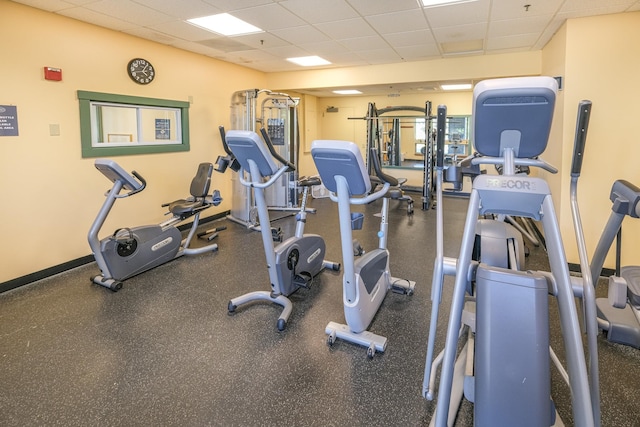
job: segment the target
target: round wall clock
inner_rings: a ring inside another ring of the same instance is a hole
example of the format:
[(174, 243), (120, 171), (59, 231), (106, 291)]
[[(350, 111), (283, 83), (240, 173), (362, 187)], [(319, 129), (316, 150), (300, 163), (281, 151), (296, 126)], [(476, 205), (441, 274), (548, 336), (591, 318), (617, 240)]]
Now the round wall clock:
[(155, 76), (155, 70), (152, 64), (148, 61), (144, 59), (140, 58), (135, 58), (128, 62), (127, 70), (129, 77), (136, 83), (145, 85), (150, 83), (154, 80)]

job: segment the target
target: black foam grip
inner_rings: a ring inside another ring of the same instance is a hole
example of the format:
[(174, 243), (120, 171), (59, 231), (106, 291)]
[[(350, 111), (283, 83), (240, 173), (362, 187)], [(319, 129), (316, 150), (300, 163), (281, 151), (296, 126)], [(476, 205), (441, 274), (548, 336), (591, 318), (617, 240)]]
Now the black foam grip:
[(580, 175), (586, 142), (586, 138), (588, 127), (592, 103), (588, 100), (584, 100), (579, 103), (576, 125), (574, 148), (571, 170), (571, 175), (576, 177)]
[(225, 151), (228, 155), (233, 156), (233, 154), (226, 142), (226, 133), (224, 127), (225, 126), (219, 126), (219, 131), (221, 136), (223, 147)]
[(437, 109), (437, 125), (436, 148), (436, 167), (442, 168), (444, 164), (444, 153), (445, 133), (446, 121), (447, 109), (446, 105), (439, 105)]

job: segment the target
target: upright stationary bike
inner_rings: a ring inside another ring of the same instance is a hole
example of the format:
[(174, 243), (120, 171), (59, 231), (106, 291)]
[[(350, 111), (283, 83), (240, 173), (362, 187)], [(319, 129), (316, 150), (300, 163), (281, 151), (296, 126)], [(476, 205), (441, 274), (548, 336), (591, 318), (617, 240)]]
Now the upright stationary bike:
[[(186, 199), (182, 199), (163, 205), (167, 207), (172, 218), (159, 224), (117, 229), (113, 234), (99, 241), (98, 234), (116, 200), (134, 195), (144, 190), (147, 182), (141, 175), (134, 171), (130, 174), (114, 161), (106, 159), (97, 159), (94, 166), (114, 184), (106, 194), (106, 199), (91, 227), (88, 236), (89, 244), (102, 274), (92, 277), (92, 282), (116, 291), (122, 288), (124, 280), (167, 262), (183, 255), (194, 255), (217, 250), (217, 243), (198, 248), (190, 248), (189, 245), (197, 229), (201, 212), (209, 207), (219, 205), (222, 199), (218, 190), (214, 191), (212, 195), (208, 195), (213, 167), (212, 163), (201, 163), (191, 184), (190, 190), (191, 196)], [(189, 234), (184, 240), (176, 225), (193, 215), (194, 219)], [(120, 194), (123, 189), (128, 192)]]
[[(389, 268), (389, 252), (386, 246), (388, 234), (388, 191), (391, 186), (398, 186), (396, 178), (382, 173), (376, 151), (372, 148), (371, 158), (377, 177), (383, 184), (381, 188), (371, 194), (372, 182), (358, 147), (354, 142), (323, 140), (319, 140), (312, 143), (311, 153), (324, 185), (330, 192), (330, 199), (338, 204), (344, 270), (343, 279), (343, 297), (346, 325), (330, 322), (325, 331), (328, 336), (327, 342), (330, 346), (339, 338), (367, 347), (367, 356), (372, 359), (376, 351), (385, 352), (388, 338), (366, 331), (381, 305), (389, 288), (395, 292), (412, 295), (416, 282), (392, 277)], [(367, 204), (379, 198), (383, 199), (380, 229), (378, 233), (379, 246), (355, 260), (352, 229), (361, 229), (364, 217), (364, 213), (351, 213), (351, 205)]]
[[(282, 306), (283, 310), (277, 322), (277, 328), (280, 332), (285, 329), (288, 318), (292, 310), (292, 303), (287, 297), (300, 288), (309, 288), (312, 278), (326, 268), (336, 271), (340, 270), (340, 264), (324, 260), (326, 245), (321, 236), (313, 234), (304, 234), (304, 227), (306, 220), (306, 202), (309, 186), (319, 184), (319, 180), (308, 180), (302, 183), (304, 191), (300, 210), (296, 217), (296, 228), (295, 235), (274, 246), (264, 189), (270, 186), (284, 173), (295, 169), (295, 166), (278, 155), (271, 143), (266, 130), (261, 128), (264, 143), (254, 131), (229, 130), (222, 142), (228, 146), (224, 148), (231, 152), (244, 171), (249, 173), (250, 181), (243, 179), (244, 172), (240, 171), (238, 175), (241, 184), (253, 189), (260, 223), (260, 227), (271, 285), (271, 291), (255, 291), (232, 299), (228, 305), (229, 312), (233, 313), (240, 305), (259, 300), (271, 302)], [(277, 167), (275, 161), (282, 165)]]

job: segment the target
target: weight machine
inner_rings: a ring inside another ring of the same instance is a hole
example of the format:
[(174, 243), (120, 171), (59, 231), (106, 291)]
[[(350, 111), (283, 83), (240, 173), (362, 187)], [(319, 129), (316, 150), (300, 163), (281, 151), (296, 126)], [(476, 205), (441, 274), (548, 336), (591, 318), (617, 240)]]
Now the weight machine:
[[(238, 130), (247, 130), (258, 132), (261, 127), (265, 128), (278, 154), (294, 165), (298, 165), (299, 151), (299, 137), (297, 108), (299, 103), (299, 98), (294, 98), (286, 94), (263, 89), (251, 89), (234, 92), (232, 96), (231, 105), (231, 129)], [(298, 184), (298, 172), (295, 170), (284, 174), (270, 187), (265, 192), (265, 199), (270, 210), (290, 212), (289, 216), (298, 211), (298, 203), (300, 192)], [(232, 175), (232, 186), (233, 196), (230, 214), (227, 218), (251, 229), (257, 229), (258, 221), (258, 213), (251, 189), (244, 186), (240, 183), (241, 178), (247, 180), (247, 176), (240, 177), (238, 173)]]

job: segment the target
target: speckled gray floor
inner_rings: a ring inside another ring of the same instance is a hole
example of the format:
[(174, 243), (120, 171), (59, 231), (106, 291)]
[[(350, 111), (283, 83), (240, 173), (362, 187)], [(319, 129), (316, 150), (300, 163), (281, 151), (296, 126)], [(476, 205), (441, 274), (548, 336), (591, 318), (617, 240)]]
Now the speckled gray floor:
[[(227, 315), (228, 300), (249, 291), (269, 289), (260, 235), (230, 221), (219, 222), (229, 227), (218, 236), (218, 253), (182, 258), (126, 281), (122, 291), (115, 293), (89, 283), (89, 277), (98, 273), (95, 263), (0, 295), (0, 426), (64, 425), (79, 426), (417, 426), (428, 425), (435, 405), (420, 396), (430, 311), (430, 286), (435, 247), (434, 237), (435, 211), (423, 212), (416, 194), (416, 215), (407, 218), (404, 205), (391, 202), (389, 242), (392, 274), (417, 281), (416, 294), (410, 297), (389, 293), (370, 329), (389, 338), (388, 350), (369, 361), (364, 348), (340, 341), (328, 348), (323, 330), (328, 321), (343, 322), (341, 274), (326, 271), (315, 279), (312, 288), (293, 294), (294, 309), (285, 332), (275, 330), (279, 307), (262, 302), (239, 308), (234, 315)], [(640, 351), (608, 343), (600, 336), (600, 355), (603, 426), (640, 426)], [(327, 259), (341, 261), (336, 205), (326, 198), (310, 201), (319, 212), (309, 217), (307, 232), (323, 234), (328, 245)], [(445, 255), (457, 254), (467, 201), (447, 198), (444, 203), (446, 212)], [(554, 374), (553, 396), (566, 424), (572, 425), (569, 392)], [(356, 236), (366, 249), (374, 247), (378, 219), (368, 214), (364, 231)], [(472, 405), (465, 401), (455, 425), (471, 425)], [(449, 302), (448, 292), (443, 303), (438, 347), (442, 347)], [(294, 231), (292, 217), (275, 222), (289, 235)], [(542, 249), (532, 249), (530, 262), (544, 266)], [(552, 322), (553, 341), (560, 356), (558, 326)], [(366, 206), (366, 213), (373, 213), (378, 206)]]

